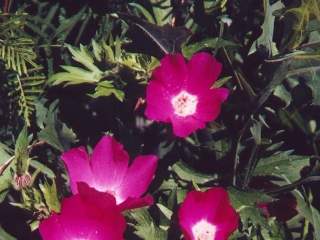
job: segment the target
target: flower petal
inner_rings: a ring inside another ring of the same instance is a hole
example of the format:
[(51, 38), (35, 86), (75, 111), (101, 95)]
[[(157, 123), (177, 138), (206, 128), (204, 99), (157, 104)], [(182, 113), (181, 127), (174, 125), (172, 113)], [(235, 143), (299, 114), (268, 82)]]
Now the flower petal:
[(94, 185), (94, 177), (91, 170), (90, 164), (89, 157), (84, 147), (78, 147), (80, 148), (75, 148), (63, 153), (61, 157), (65, 164), (67, 168), (69, 177), (70, 179), (70, 184), (73, 195), (77, 193), (77, 182), (85, 182), (89, 184), (90, 185)]
[(194, 118), (193, 116), (185, 117), (183, 117), (173, 116), (171, 120), (173, 127), (173, 131), (176, 136), (181, 137), (186, 137), (193, 132), (198, 129), (201, 129), (205, 127), (205, 123), (202, 120)]
[(98, 216), (99, 215), (101, 214), (101, 210), (105, 210), (116, 209), (116, 201), (115, 197), (107, 192), (100, 192), (91, 187), (87, 184), (83, 182), (80, 182), (76, 185), (78, 185), (78, 190), (82, 199), (83, 200), (87, 203), (92, 205), (99, 206), (99, 211), (97, 211)]
[(119, 205), (119, 208), (123, 211), (130, 209), (140, 208), (143, 207), (152, 205), (154, 201), (153, 202), (153, 198), (151, 195), (147, 194), (146, 196), (139, 198), (129, 198)]
[(239, 221), (239, 217), (235, 210), (231, 207), (230, 206), (229, 202), (226, 202), (225, 206), (221, 205), (220, 208), (225, 210), (220, 212), (218, 216), (220, 217), (215, 220), (217, 224), (218, 228), (218, 230), (216, 234), (216, 239), (228, 240), (229, 236), (238, 228)]
[(129, 168), (125, 178), (120, 188), (121, 192), (120, 194), (121, 198), (126, 199), (130, 197), (133, 198), (138, 198), (142, 196), (146, 191), (152, 180), (156, 171), (158, 158), (154, 155), (145, 155), (136, 157), (133, 162)]
[(119, 240), (123, 239), (123, 235), (126, 227), (125, 219), (121, 214), (120, 209), (116, 206), (114, 197), (106, 193), (102, 193), (95, 190), (84, 183), (80, 183), (78, 188), (79, 193), (63, 200), (60, 214), (55, 214), (40, 223), (40, 231), (41, 235), (44, 240), (59, 240), (63, 239), (67, 240), (71, 239), (114, 240)]
[(57, 239), (63, 240), (67, 240), (69, 239), (64, 230), (59, 219), (58, 214), (54, 213), (49, 217), (49, 218), (42, 221), (39, 227), (39, 231), (41, 235), (44, 240), (59, 240)]
[(204, 93), (199, 96), (199, 102), (197, 106), (197, 111), (195, 114), (195, 118), (196, 118), (205, 122), (207, 122), (215, 120), (218, 116), (220, 112), (222, 102), (225, 101), (228, 96), (229, 92), (228, 89), (224, 88), (219, 88), (217, 89), (212, 89), (202, 92)]
[(188, 76), (188, 72), (186, 63), (185, 62), (184, 57), (180, 54), (176, 54), (174, 55), (167, 55), (160, 61), (161, 65), (154, 70), (152, 76), (151, 81), (158, 81), (163, 83), (166, 87), (167, 91), (172, 91), (170, 92), (175, 93), (179, 92), (184, 85), (187, 80)]
[(215, 81), (216, 81), (222, 70), (222, 64), (217, 61), (212, 55), (204, 52), (200, 52), (193, 55), (189, 62), (188, 61), (189, 79), (187, 85), (187, 90), (192, 93), (196, 93), (206, 89), (210, 88)]
[(158, 81), (151, 81), (147, 87), (146, 96), (146, 101), (147, 105), (146, 107), (145, 114), (148, 118), (153, 120), (165, 122), (169, 122), (170, 120), (170, 115), (172, 115), (173, 111), (170, 100), (171, 99), (170, 94), (172, 93), (167, 92), (167, 89), (163, 87), (163, 85)]
[(95, 147), (92, 154), (92, 158), (91, 162), (93, 175), (94, 173), (96, 183), (93, 187), (97, 190), (102, 191), (102, 192), (107, 191), (111, 192), (117, 189), (121, 183), (126, 173), (128, 166), (129, 157), (127, 153), (123, 148), (123, 146), (110, 136), (103, 136)]

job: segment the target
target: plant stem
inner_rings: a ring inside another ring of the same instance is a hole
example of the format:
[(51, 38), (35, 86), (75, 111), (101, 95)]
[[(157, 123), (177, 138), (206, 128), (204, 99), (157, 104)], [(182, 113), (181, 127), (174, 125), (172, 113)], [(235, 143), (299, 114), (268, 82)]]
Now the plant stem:
[(6, 13), (4, 14), (8, 13), (9, 9), (10, 0), (4, 0), (3, 13)]
[(255, 168), (257, 161), (257, 157), (259, 149), (259, 145), (255, 143), (250, 156), (247, 167), (243, 183), (243, 188), (247, 188), (248, 184), (249, 184), (252, 173)]
[(233, 173), (233, 185), (236, 186), (237, 184), (237, 169), (239, 161), (239, 154), (241, 143), (242, 138), (250, 124), (251, 120), (250, 116), (249, 115), (248, 119), (245, 124), (243, 128), (240, 130), (238, 139), (237, 140), (235, 152), (234, 158)]
[(267, 194), (271, 194), (276, 195), (283, 192), (288, 191), (290, 191), (295, 188), (307, 183), (312, 182), (320, 181), (320, 176), (311, 176), (304, 178), (287, 185), (285, 185), (281, 187), (266, 191), (263, 191)]
[[(12, 162), (12, 160), (13, 162), (15, 158), (15, 154), (14, 156), (10, 157), (7, 161), (0, 165), (0, 177), (3, 173)], [(29, 153), (31, 152), (33, 148), (44, 144), (46, 142), (44, 141), (39, 141), (34, 143), (30, 145), (29, 145), (27, 149), (28, 149)]]

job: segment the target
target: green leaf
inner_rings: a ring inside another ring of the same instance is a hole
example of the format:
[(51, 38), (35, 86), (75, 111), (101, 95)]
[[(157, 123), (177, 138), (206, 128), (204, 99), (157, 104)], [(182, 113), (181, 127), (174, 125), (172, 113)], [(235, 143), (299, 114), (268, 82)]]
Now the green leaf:
[(172, 217), (173, 212), (165, 206), (159, 203), (156, 204), (165, 217), (169, 220), (171, 220), (171, 215)]
[(147, 21), (154, 24), (156, 23), (151, 13), (145, 8), (140, 4), (136, 3), (129, 3), (128, 5), (134, 8), (145, 17)]
[(296, 198), (297, 202), (297, 210), (303, 217), (313, 225), (314, 229), (314, 235), (316, 240), (320, 240), (320, 215), (319, 210), (314, 207), (308, 200), (305, 200), (305, 199), (301, 193), (297, 190), (293, 191), (293, 193)]
[(24, 127), (18, 136), (15, 146), (15, 156), (16, 172), (18, 175), (22, 175), (26, 173), (28, 171), (29, 163), (29, 154), (28, 150), (29, 142), (28, 136), (27, 127)]
[(273, 16), (273, 12), (283, 8), (284, 4), (280, 1), (275, 2), (274, 4), (270, 5), (269, 0), (263, 0), (264, 5), (265, 17), (264, 21), (261, 27), (262, 29), (262, 33), (258, 39), (253, 43), (249, 51), (249, 55), (253, 53), (262, 46), (263, 46), (269, 55), (269, 56), (273, 56), (277, 54), (279, 52), (278, 51), (274, 42), (273, 43), (274, 26), (275, 16)]
[(17, 239), (6, 232), (4, 231), (2, 227), (0, 227), (0, 239), (7, 240), (15, 240)]
[(320, 240), (320, 214), (319, 210), (312, 206), (311, 205), (312, 218), (313, 220), (314, 234), (316, 240)]
[[(156, 61), (153, 57), (142, 54), (129, 53), (122, 49), (123, 42), (118, 37), (111, 45), (108, 45), (104, 42), (97, 42), (93, 40), (91, 46), (86, 47), (81, 45), (79, 49), (69, 46), (67, 47), (71, 53), (74, 60), (82, 65), (81, 67), (64, 65), (60, 66), (66, 71), (56, 73), (51, 76), (50, 81), (51, 85), (57, 85), (62, 84), (65, 86), (69, 85), (90, 84), (95, 86), (95, 89), (93, 93), (89, 93), (88, 95), (94, 98), (103, 97), (113, 95), (120, 101), (124, 100), (125, 95), (121, 88), (125, 84), (121, 78), (121, 71), (131, 71), (139, 81), (148, 79)], [(101, 66), (105, 68), (103, 70), (99, 68)]]
[(30, 161), (30, 166), (32, 166), (32, 167), (46, 175), (48, 177), (52, 179), (56, 178), (55, 177), (55, 175), (53, 171), (45, 165), (37, 161), (33, 160)]
[(19, 95), (14, 99), (19, 107), (19, 115), (23, 116), (27, 126), (30, 126), (31, 124), (30, 120), (35, 109), (35, 100), (42, 94), (45, 80), (47, 78), (43, 74), (39, 73), (40, 68), (36, 69), (30, 69), (30, 72), (26, 75), (21, 76), (14, 74), (10, 81), (12, 81), (14, 85), (14, 89), (11, 92), (12, 96)]
[(285, 104), (284, 103), (284, 107), (288, 107), (290, 104), (292, 100), (292, 97), (289, 91), (287, 91), (285, 87), (283, 86), (285, 85), (278, 85), (275, 89), (273, 93), (273, 95), (277, 97), (282, 100)]
[(67, 47), (71, 54), (73, 59), (78, 62), (85, 66), (86, 68), (92, 72), (99, 73), (101, 72), (99, 68), (95, 66), (93, 57), (89, 51), (88, 52), (88, 48), (80, 44), (80, 49), (77, 49), (71, 46), (72, 45), (67, 45)]
[(100, 59), (100, 54), (96, 42), (93, 43), (94, 49), (93, 54), (90, 53), (88, 48), (82, 45), (81, 44), (79, 49), (74, 48), (70, 45), (67, 45), (68, 49), (72, 55), (72, 58), (77, 62), (83, 65), (85, 68), (64, 65), (62, 68), (66, 71), (54, 74), (53, 74), (49, 80), (53, 85), (57, 85), (63, 83), (66, 85), (71, 85), (87, 83), (91, 84), (99, 82), (103, 78), (105, 74), (95, 65), (94, 60), (94, 55), (98, 55)]
[(62, 41), (66, 41), (65, 40), (72, 30), (73, 29), (74, 29), (78, 22), (84, 17), (85, 13), (88, 8), (86, 6), (84, 7), (74, 15), (72, 17), (68, 18), (62, 20), (58, 28), (56, 29), (55, 29), (54, 33), (51, 37), (52, 41), (55, 38), (59, 38), (61, 42)]
[(257, 191), (242, 191), (232, 187), (229, 187), (228, 190), (229, 196), (232, 203), (233, 207), (239, 210), (244, 207), (247, 206), (255, 206), (257, 203), (262, 202), (268, 202), (273, 201), (271, 197), (261, 192)]
[(54, 182), (50, 185), (47, 181), (43, 184), (39, 184), (39, 186), (44, 197), (46, 204), (51, 212), (53, 211), (57, 213), (60, 212), (60, 200), (59, 202), (56, 186), (55, 181), (52, 181)]
[(254, 139), (256, 144), (259, 145), (260, 145), (262, 141), (261, 142), (261, 137), (262, 123), (258, 121), (254, 121), (253, 126), (250, 127), (250, 131)]
[[(15, 26), (18, 29), (11, 29), (11, 31), (6, 30), (4, 25), (7, 21), (2, 21), (0, 24), (0, 60), (4, 61), (6, 69), (16, 71), (20, 75), (27, 74), (29, 68), (38, 67), (36, 63), (36, 58), (37, 56), (34, 50), (35, 44), (32, 38), (25, 35), (26, 34), (22, 35), (19, 28), (24, 27), (20, 25)], [(15, 14), (11, 14), (7, 16), (9, 18), (8, 23), (10, 20), (15, 21), (19, 21), (24, 24), (25, 20), (24, 19), (26, 16), (20, 13)]]
[(177, 204), (179, 204), (183, 202), (186, 196), (188, 191), (186, 189), (182, 189), (180, 188), (178, 189), (177, 190)]
[(95, 93), (93, 94), (89, 94), (90, 96), (94, 98), (110, 96), (112, 93), (121, 103), (124, 99), (125, 95), (123, 91), (117, 89), (113, 86), (111, 81), (104, 81), (99, 83), (95, 89)]
[(320, 68), (319, 63), (320, 65), (319, 57), (310, 57), (311, 58), (301, 59), (298, 58), (292, 62), (291, 69), (288, 71), (287, 76), (294, 79), (301, 81), (301, 79), (305, 80), (305, 82), (310, 88), (312, 92), (313, 98), (313, 104), (316, 105), (320, 105)]
[(185, 181), (197, 183), (195, 184), (203, 184), (208, 182), (213, 181), (217, 179), (217, 177), (216, 175), (212, 175), (204, 174), (198, 172), (193, 169), (192, 169), (183, 162), (181, 161), (179, 161), (172, 166), (172, 170), (177, 174), (179, 178)]
[(164, 0), (160, 1), (156, 0), (150, 0), (150, 1), (152, 5), (153, 13), (155, 17), (156, 21), (155, 23), (160, 26), (162, 26), (166, 24), (170, 24), (173, 7), (172, 9), (171, 5), (171, 0)]
[(257, 191), (246, 191), (248, 192), (238, 190), (234, 188), (230, 187), (228, 190), (229, 195), (232, 205), (237, 211), (240, 215), (245, 229), (249, 227), (250, 223), (252, 222), (254, 226), (260, 226), (266, 229), (270, 229), (268, 222), (261, 212), (257, 207), (257, 204), (261, 202), (269, 202), (273, 199), (267, 195)]
[(46, 120), (44, 124), (44, 128), (40, 131), (38, 135), (40, 140), (42, 140), (48, 143), (49, 144), (53, 147), (60, 151), (64, 151), (68, 149), (72, 143), (76, 142), (76, 136), (72, 129), (67, 127), (66, 124), (61, 122), (57, 117), (57, 102), (55, 102), (50, 105), (46, 115)]
[(63, 83), (66, 87), (68, 85), (87, 84), (91, 84), (99, 82), (102, 78), (102, 73), (96, 73), (84, 70), (84, 69), (78, 67), (66, 66), (60, 66), (64, 69), (68, 71), (66, 72), (62, 72), (54, 74), (50, 77), (49, 81), (54, 85), (58, 85)]
[(167, 238), (167, 232), (156, 226), (152, 218), (146, 208), (141, 208), (139, 209), (130, 211), (129, 214), (130, 218), (134, 220), (135, 221), (134, 226), (136, 235), (143, 239), (154, 240), (166, 240)]
[[(6, 196), (11, 185), (11, 183), (12, 177), (10, 172), (10, 168), (13, 164), (13, 162), (10, 162), (12, 163), (8, 166), (6, 168), (2, 173), (2, 175), (0, 172), (0, 203), (4, 200)], [(0, 166), (4, 167), (4, 165), (11, 157), (8, 152), (8, 147), (0, 142)]]
[(297, 181), (300, 177), (300, 172), (304, 166), (309, 165), (310, 158), (308, 156), (292, 155), (290, 150), (286, 152), (280, 152), (273, 155), (269, 157), (260, 159), (252, 175), (259, 176), (276, 176), (281, 177), (285, 176), (291, 181)]
[(189, 59), (195, 53), (201, 50), (206, 49), (218, 49), (223, 47), (227, 48), (228, 47), (238, 47), (240, 46), (230, 41), (222, 39), (223, 38), (208, 38), (210, 39), (206, 39), (199, 42), (188, 45), (183, 46), (182, 48), (182, 52), (185, 57)]
[(139, 19), (133, 18), (128, 19), (123, 19), (129, 21), (127, 22), (134, 25), (137, 27), (156, 44), (157, 44), (161, 51), (165, 54), (173, 53), (179, 51), (181, 48), (181, 46), (186, 40), (189, 36), (190, 32), (184, 27), (173, 27), (169, 25), (160, 26), (143, 21)]
[(301, 0), (301, 5), (298, 7), (291, 8), (289, 9), (285, 12), (285, 16), (289, 15), (293, 15), (295, 19), (294, 23), (292, 27), (290, 26), (293, 31), (293, 33), (291, 37), (290, 35), (289, 47), (294, 49), (298, 47), (304, 40), (306, 37), (306, 33), (305, 35), (307, 24), (313, 19), (320, 20), (320, 13), (319, 0)]
[(230, 80), (233, 78), (230, 76), (225, 77), (221, 78), (214, 82), (213, 86), (210, 88), (219, 88), (221, 87)]
[(274, 73), (271, 80), (269, 80), (269, 84), (262, 90), (262, 93), (257, 101), (256, 107), (254, 111), (254, 112), (258, 111), (261, 106), (267, 101), (270, 96), (274, 91), (276, 87), (280, 85), (287, 77), (287, 73), (291, 62), (292, 61), (288, 60), (280, 64)]
[(263, 235), (264, 240), (282, 240), (286, 239), (286, 235), (282, 226), (277, 222), (275, 218), (272, 218), (268, 220), (268, 223), (270, 227), (269, 229), (262, 229), (261, 232), (262, 237)]

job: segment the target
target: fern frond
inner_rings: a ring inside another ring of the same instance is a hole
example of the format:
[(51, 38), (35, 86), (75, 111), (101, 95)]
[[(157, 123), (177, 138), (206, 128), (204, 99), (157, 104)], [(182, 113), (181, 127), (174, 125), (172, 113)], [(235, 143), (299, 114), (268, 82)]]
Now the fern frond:
[(33, 67), (35, 68), (39, 66), (35, 63), (36, 55), (33, 49), (33, 43), (32, 39), (24, 38), (13, 38), (5, 40), (0, 39), (0, 59), (5, 62), (6, 69), (16, 71), (19, 75), (26, 74), (29, 68)]
[(15, 102), (18, 106), (18, 114), (22, 116), (29, 127), (30, 125), (30, 120), (33, 113), (35, 109), (35, 103), (39, 96), (42, 94), (45, 80), (47, 78), (43, 75), (38, 73), (39, 72), (35, 72), (31, 75), (23, 75), (21, 77), (18, 73), (14, 75), (11, 80), (13, 83), (14, 88), (11, 90), (10, 94)]
[(25, 22), (26, 14), (20, 13), (9, 15), (0, 15), (1, 19), (0, 24), (0, 58), (5, 64), (6, 69), (16, 71), (19, 75), (26, 74), (29, 68), (35, 68), (39, 66), (35, 63), (36, 56), (37, 58), (34, 48), (35, 45), (33, 40), (22, 31), (24, 27)]

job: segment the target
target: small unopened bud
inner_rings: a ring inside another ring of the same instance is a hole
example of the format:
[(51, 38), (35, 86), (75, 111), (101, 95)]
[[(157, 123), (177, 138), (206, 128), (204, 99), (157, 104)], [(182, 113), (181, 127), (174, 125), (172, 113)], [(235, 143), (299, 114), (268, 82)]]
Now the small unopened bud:
[(14, 189), (18, 190), (18, 191), (31, 186), (32, 182), (32, 178), (30, 174), (27, 172), (21, 175), (15, 174), (13, 178), (12, 184), (14, 188)]

